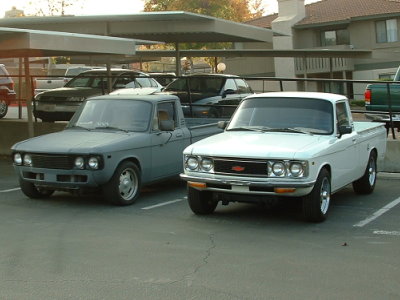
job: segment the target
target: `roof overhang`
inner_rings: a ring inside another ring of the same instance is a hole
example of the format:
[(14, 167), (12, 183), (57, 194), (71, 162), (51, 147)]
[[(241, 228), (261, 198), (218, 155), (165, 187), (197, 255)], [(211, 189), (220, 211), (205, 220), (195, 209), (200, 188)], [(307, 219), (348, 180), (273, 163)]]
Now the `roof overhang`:
[(272, 30), (246, 24), (234, 22), (212, 17), (198, 14), (180, 11), (170, 11), (168, 12), (145, 12), (136, 14), (122, 15), (80, 16), (64, 16), (9, 18), (0, 19), (0, 26), (6, 27), (21, 28), (95, 34), (138, 39), (153, 40), (170, 43), (199, 42), (267, 42), (272, 43), (273, 32)]
[(0, 27), (0, 58), (17, 57), (40, 57), (63, 56), (86, 55), (134, 55), (136, 51), (136, 45), (145, 44), (158, 43), (148, 41), (111, 37), (82, 34), (60, 32), (32, 30)]

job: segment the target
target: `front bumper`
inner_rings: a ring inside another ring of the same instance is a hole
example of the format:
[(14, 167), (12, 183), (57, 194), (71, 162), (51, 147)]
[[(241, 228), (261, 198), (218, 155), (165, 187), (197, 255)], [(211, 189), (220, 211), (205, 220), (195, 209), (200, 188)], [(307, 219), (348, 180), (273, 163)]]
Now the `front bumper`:
[(69, 170), (57, 169), (37, 168), (14, 165), (14, 168), (19, 177), (23, 180), (31, 182), (38, 186), (46, 187), (58, 190), (78, 190), (84, 188), (96, 188), (108, 181), (108, 179), (103, 176), (104, 173), (99, 170), (94, 171), (90, 170)]
[[(224, 193), (258, 195), (285, 196), (294, 197), (305, 196), (311, 192), (316, 180), (302, 179), (263, 178), (229, 176), (199, 173), (195, 175), (182, 173), (184, 174), (180, 174), (181, 179), (188, 182), (188, 184), (196, 189)], [(198, 183), (204, 184), (200, 186)]]

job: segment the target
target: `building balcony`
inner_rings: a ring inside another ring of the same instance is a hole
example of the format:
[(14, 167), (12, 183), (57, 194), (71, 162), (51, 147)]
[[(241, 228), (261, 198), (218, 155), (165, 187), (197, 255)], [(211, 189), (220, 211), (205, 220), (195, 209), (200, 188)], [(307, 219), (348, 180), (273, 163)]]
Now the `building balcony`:
[(353, 71), (354, 69), (354, 59), (350, 58), (335, 58), (337, 57), (329, 58), (305, 58), (295, 57), (295, 72), (297, 76), (300, 76), (306, 74), (310, 77), (310, 74), (316, 74), (336, 72), (340, 72)]

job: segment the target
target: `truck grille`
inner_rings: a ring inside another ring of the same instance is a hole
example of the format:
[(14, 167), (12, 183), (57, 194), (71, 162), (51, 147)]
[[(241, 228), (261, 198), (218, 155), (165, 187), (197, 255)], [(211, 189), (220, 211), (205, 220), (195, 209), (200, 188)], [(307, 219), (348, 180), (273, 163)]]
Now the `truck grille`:
[(41, 102), (49, 102), (47, 103), (61, 102), (66, 101), (67, 97), (63, 96), (41, 96), (40, 99)]
[(258, 160), (229, 159), (221, 158), (214, 158), (214, 172), (217, 173), (235, 175), (242, 175), (240, 176), (246, 175), (267, 177), (268, 166), (266, 161)]
[(37, 154), (33, 154), (31, 155), (32, 159), (32, 166), (36, 168), (61, 169), (68, 170), (73, 169), (73, 165), (72, 158), (68, 156), (62, 155), (55, 155)]

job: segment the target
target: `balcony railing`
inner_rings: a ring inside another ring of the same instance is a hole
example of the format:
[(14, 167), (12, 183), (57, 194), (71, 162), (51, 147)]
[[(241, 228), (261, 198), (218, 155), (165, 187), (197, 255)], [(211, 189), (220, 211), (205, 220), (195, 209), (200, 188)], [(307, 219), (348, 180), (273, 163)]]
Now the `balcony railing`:
[(295, 58), (295, 69), (296, 75), (302, 75), (305, 73), (309, 74), (324, 73), (344, 71), (350, 71), (354, 70), (354, 60), (350, 58)]

